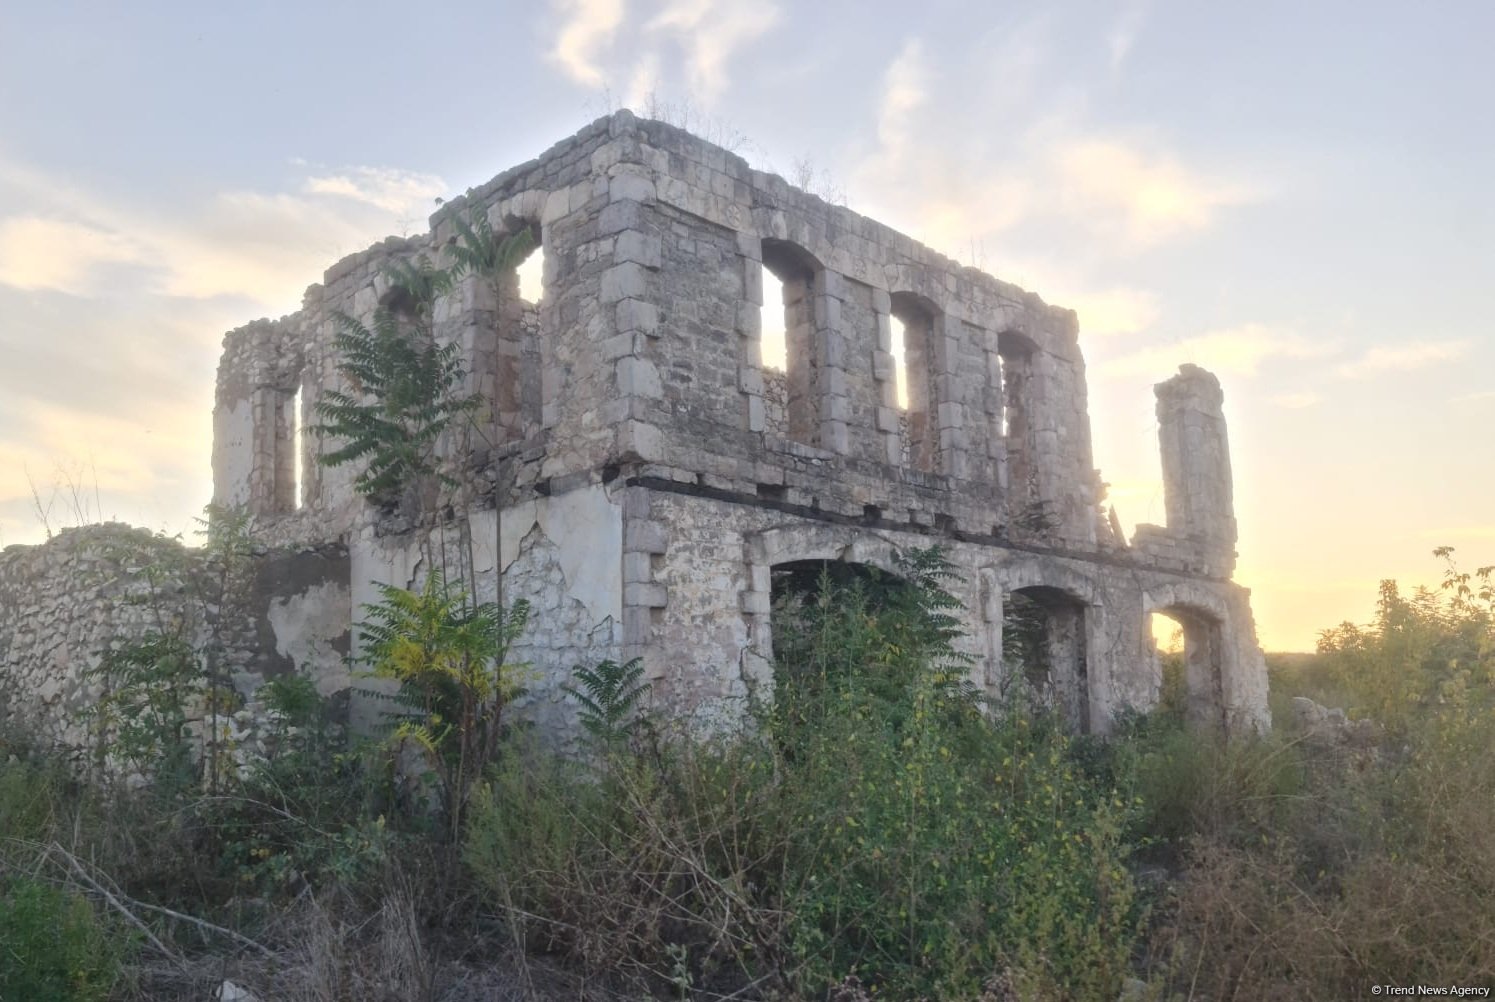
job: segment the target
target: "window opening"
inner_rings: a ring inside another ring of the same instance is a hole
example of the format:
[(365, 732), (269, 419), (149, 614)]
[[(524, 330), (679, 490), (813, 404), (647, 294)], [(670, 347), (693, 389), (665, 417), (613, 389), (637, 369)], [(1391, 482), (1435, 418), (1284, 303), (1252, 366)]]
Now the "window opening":
[(787, 372), (788, 364), (783, 283), (768, 267), (763, 267), (761, 284), (763, 301), (761, 321), (760, 364), (763, 368), (781, 373)]
[(1006, 693), (1025, 701), (1032, 710), (1054, 713), (1066, 727), (1077, 733), (1087, 733), (1089, 726), (1085, 605), (1073, 596), (1056, 588), (1036, 586), (1013, 590), (1004, 601), (1002, 654)]
[(1221, 656), (1222, 648), (1219, 622), (1211, 615), (1198, 609), (1174, 606), (1149, 613), (1148, 632), (1159, 682), (1158, 710), (1174, 715), (1197, 727), (1225, 727), (1225, 718)]
[(936, 419), (937, 405), (930, 373), (935, 310), (931, 303), (908, 293), (895, 293), (892, 297), (892, 341), (899, 406), (904, 409), (905, 449), (907, 466), (928, 473), (937, 472), (939, 465), (939, 433)]
[(891, 333), (891, 352), (894, 362), (895, 399), (898, 407), (906, 411), (909, 409), (909, 400), (905, 325), (899, 317), (893, 316), (890, 321)]

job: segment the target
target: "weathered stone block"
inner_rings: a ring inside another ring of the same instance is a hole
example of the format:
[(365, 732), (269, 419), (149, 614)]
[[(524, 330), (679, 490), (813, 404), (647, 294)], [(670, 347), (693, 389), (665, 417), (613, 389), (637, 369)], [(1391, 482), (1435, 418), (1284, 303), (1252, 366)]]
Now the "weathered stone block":
[(618, 360), (616, 364), (616, 379), (619, 392), (626, 395), (650, 398), (660, 398), (663, 394), (659, 372), (651, 361), (629, 355)]
[(609, 268), (602, 274), (599, 289), (599, 300), (605, 304), (631, 299), (645, 299), (648, 293), (648, 285), (647, 272), (643, 266), (634, 262), (626, 262)]
[(659, 320), (658, 308), (653, 303), (639, 299), (624, 299), (617, 304), (615, 316), (616, 326), (620, 332), (636, 332), (651, 336), (658, 334)]
[(654, 608), (661, 608), (668, 605), (669, 594), (664, 585), (655, 583), (632, 582), (624, 584), (623, 595), (623, 602), (627, 606)]
[(625, 529), (624, 548), (625, 552), (640, 552), (652, 554), (663, 554), (667, 551), (669, 535), (667, 527), (660, 521), (640, 520), (629, 521)]
[(609, 188), (609, 200), (614, 203), (631, 201), (646, 204), (653, 201), (656, 195), (655, 184), (647, 177), (632, 173), (623, 173), (611, 177)]
[(617, 235), (614, 251), (614, 261), (619, 262), (636, 262), (647, 268), (656, 269), (661, 268), (662, 256), (662, 242), (660, 236), (635, 230), (627, 230)]

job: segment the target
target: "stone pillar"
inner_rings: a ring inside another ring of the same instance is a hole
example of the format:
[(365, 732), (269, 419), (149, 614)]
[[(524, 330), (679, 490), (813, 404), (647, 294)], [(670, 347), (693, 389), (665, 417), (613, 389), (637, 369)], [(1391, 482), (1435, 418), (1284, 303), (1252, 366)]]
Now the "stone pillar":
[[(850, 411), (846, 372), (850, 343), (842, 326), (842, 300), (844, 296), (844, 280), (839, 273), (823, 267), (815, 276), (810, 292), (812, 299), (814, 362), (810, 367), (814, 383), (812, 390), (818, 401), (819, 432), (817, 445), (824, 450), (840, 454), (848, 453), (850, 441), (847, 421)], [(786, 298), (790, 286), (786, 283)]]
[(647, 678), (656, 682), (663, 678), (668, 666), (649, 654), (656, 652), (656, 627), (669, 600), (668, 588), (654, 577), (668, 550), (670, 532), (668, 523), (653, 517), (650, 492), (644, 487), (630, 487), (623, 490), (622, 619), (622, 658), (627, 661), (637, 657), (645, 658)]
[(301, 329), (284, 321), (258, 321), (229, 333), (225, 339), (225, 351), (219, 367), (215, 402), (213, 466), (215, 503), (228, 507), (244, 506), (253, 514), (282, 514), (297, 508), (296, 477), (300, 444), (295, 434), (297, 396), (303, 385), (304, 356)]
[(1217, 377), (1196, 365), (1184, 364), (1177, 375), (1155, 387), (1168, 533), (1197, 547), (1208, 574), (1227, 578), (1234, 570), (1237, 527), (1233, 509), (1233, 486), (1227, 434), (1222, 408), (1223, 396)]
[(968, 438), (966, 426), (966, 405), (957, 390), (960, 383), (957, 372), (960, 355), (959, 331), (955, 328), (958, 322), (943, 313), (932, 318), (931, 340), (932, 384), (934, 389), (933, 418), (937, 429), (939, 472), (960, 479), (968, 477)]

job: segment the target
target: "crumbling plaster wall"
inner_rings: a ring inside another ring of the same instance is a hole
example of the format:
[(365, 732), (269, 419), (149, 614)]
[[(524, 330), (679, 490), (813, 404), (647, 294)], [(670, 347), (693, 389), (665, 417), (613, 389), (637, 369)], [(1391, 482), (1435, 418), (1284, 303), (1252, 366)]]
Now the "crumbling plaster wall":
[[(622, 577), (624, 534), (623, 506), (616, 490), (598, 483), (557, 497), (536, 497), (503, 510), (501, 528), (493, 510), (475, 512), (471, 518), (416, 532), (386, 535), (369, 525), (358, 531), (349, 545), (353, 612), (380, 600), (379, 584), (418, 590), (437, 561), (454, 581), (474, 576), (479, 601), (496, 600), (495, 551), (501, 549), (505, 606), (524, 600), (530, 605), (529, 625), (509, 655), (524, 691), (514, 710), (547, 732), (564, 736), (575, 730), (574, 711), (561, 690), (576, 665), (618, 658), (622, 652), (624, 593)], [(379, 701), (354, 697), (354, 723), (366, 727), (379, 715)], [(355, 657), (362, 655), (361, 638), (355, 629), (352, 646)]]
[[(235, 586), (223, 602), (214, 588), (219, 568), (202, 552), (139, 529), (108, 523), (63, 531), (43, 545), (7, 547), (0, 555), (0, 712), (15, 729), (45, 744), (72, 751), (80, 763), (92, 743), (87, 710), (98, 699), (102, 680), (91, 676), (107, 649), (142, 639), (149, 631), (173, 631), (182, 623), (197, 649), (213, 652), (239, 699), (239, 708), (225, 721), (236, 744), (252, 745), (264, 715), (256, 694), (267, 678), (294, 671), (312, 678), (323, 695), (340, 696), (348, 689), (347, 655), (351, 616), (347, 556), (340, 546), (262, 551), (252, 558), (241, 586)], [(155, 586), (143, 568), (155, 567)]]

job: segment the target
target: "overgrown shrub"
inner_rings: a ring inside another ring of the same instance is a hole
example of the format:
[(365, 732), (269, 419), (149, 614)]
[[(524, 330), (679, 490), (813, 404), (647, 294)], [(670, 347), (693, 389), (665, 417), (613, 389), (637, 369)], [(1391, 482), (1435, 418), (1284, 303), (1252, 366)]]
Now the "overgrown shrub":
[(49, 840), (57, 824), (69, 781), (61, 769), (51, 764), (39, 764), (18, 759), (0, 764), (0, 838), (19, 841), (38, 842)]
[[(1239, 765), (1262, 753), (1249, 747), (1228, 750), (1224, 759), (1173, 752), (1168, 768), (1195, 776), (1195, 792), (1151, 799), (1188, 807), (1187, 817), (1175, 807), (1167, 834), (1186, 847), (1187, 862), (1149, 947), (1155, 963), (1169, 971), (1175, 988), (1199, 999), (1285, 996), (1313, 1000), (1369, 998), (1372, 985), (1495, 986), (1495, 914), (1487, 905), (1495, 891), (1495, 716), (1491, 715), (1495, 635), (1487, 573), (1463, 574), (1449, 563), (1442, 593), (1419, 589), (1407, 600), (1393, 582), (1383, 582), (1375, 621), (1365, 627), (1344, 624), (1322, 635), (1319, 664), (1300, 666), (1296, 675), (1320, 686), (1327, 675), (1355, 712), (1374, 718), (1383, 737), (1373, 746), (1318, 741), (1293, 747), (1299, 789), (1288, 798), (1233, 798), (1239, 806), (1227, 814), (1249, 824), (1215, 825), (1201, 812), (1209, 785), (1241, 788)], [(1265, 813), (1244, 809), (1252, 803), (1277, 805)]]
[(343, 728), (334, 722), (332, 708), (307, 677), (286, 674), (266, 682), (259, 694), (266, 717), (262, 753), (249, 759), (231, 790), (197, 805), (213, 829), (223, 869), (244, 888), (272, 895), (330, 886), (350, 891), (360, 888), (378, 874), (398, 833), (385, 822), (392, 808), (386, 755), (365, 740), (350, 741)]
[(1121, 772), (1131, 777), (1141, 810), (1137, 819), (1137, 834), (1163, 850), (1165, 858), (1196, 836), (1242, 843), (1268, 834), (1285, 821), (1297, 807), (1304, 782), (1303, 750), (1299, 739), (1280, 731), (1266, 737), (1225, 739), (1221, 734), (1188, 729), (1180, 718), (1164, 716), (1148, 720), (1122, 735), (1110, 752), (1128, 759)]
[(0, 999), (33, 1002), (93, 1002), (105, 999), (121, 976), (121, 965), (130, 952), (131, 940), (120, 928), (96, 915), (88, 901), (76, 894), (29, 878), (0, 879)]
[(825, 582), (794, 616), (793, 662), (779, 665), (776, 709), (765, 708), (752, 733), (734, 739), (657, 741), (643, 748), (611, 751), (603, 771), (541, 755), (510, 755), (474, 811), (465, 854), (477, 877), (520, 923), (531, 946), (562, 951), (597, 975), (620, 972), (637, 987), (772, 987), (815, 998), (852, 974), (883, 997), (976, 998), (989, 977), (1006, 972), (1033, 998), (1114, 996), (1124, 975), (1139, 921), (1122, 834), (1129, 807), (1077, 767), (1070, 744), (1049, 724), (1016, 714), (985, 717), (964, 684), (938, 558), (923, 554), (902, 585)]

